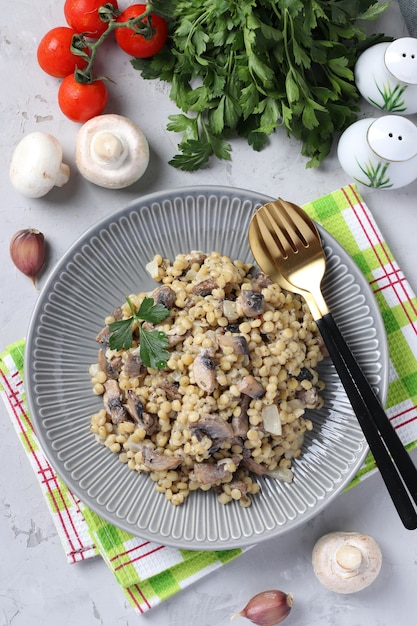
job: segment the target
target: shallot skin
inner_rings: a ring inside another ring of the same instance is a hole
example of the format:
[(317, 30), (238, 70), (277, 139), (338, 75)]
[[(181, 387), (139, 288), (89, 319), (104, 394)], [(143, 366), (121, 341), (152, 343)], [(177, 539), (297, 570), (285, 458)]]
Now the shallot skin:
[(237, 616), (245, 617), (257, 626), (275, 626), (283, 621), (287, 617), (291, 610), (293, 602), (293, 598), (292, 594), (283, 592), (279, 590), (270, 590), (261, 592), (252, 597), (242, 611), (232, 616), (232, 619)]
[(10, 242), (10, 257), (17, 268), (24, 274), (30, 278), (36, 287), (36, 278), (40, 271), (44, 265), (46, 256), (44, 235), (39, 230), (32, 228), (20, 230), (14, 234)]

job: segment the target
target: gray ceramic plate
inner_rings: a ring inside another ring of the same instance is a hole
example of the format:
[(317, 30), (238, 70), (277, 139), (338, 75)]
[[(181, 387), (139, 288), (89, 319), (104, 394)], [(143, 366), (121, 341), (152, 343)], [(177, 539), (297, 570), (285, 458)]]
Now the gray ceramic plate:
[[(249, 191), (208, 186), (187, 188), (156, 193), (140, 198), (121, 211), (108, 217), (84, 234), (69, 250), (53, 272), (41, 294), (31, 321), (26, 346), (26, 387), (31, 415), (41, 444), (55, 470), (80, 499), (102, 517), (134, 535), (160, 543), (191, 549), (212, 549), (242, 547), (279, 535), (305, 522), (324, 508), (352, 479), (366, 455), (367, 445), (333, 367), (325, 358), (320, 374), (326, 384), (324, 409), (310, 414), (315, 429), (306, 436), (303, 454), (294, 464), (295, 480), (290, 485), (268, 478), (260, 479), (261, 489), (250, 508), (243, 509), (236, 503), (221, 506), (213, 493), (195, 492), (179, 508), (169, 504), (163, 495), (156, 492), (151, 479), (128, 469), (115, 455), (97, 443), (89, 431), (90, 415), (102, 407), (102, 399), (93, 395), (87, 368), (97, 360), (96, 334), (102, 328), (104, 316), (122, 302), (127, 294), (153, 288), (154, 284), (145, 270), (145, 264), (158, 252), (171, 259), (178, 253), (199, 249), (207, 252), (218, 250), (235, 259), (252, 260), (247, 235), (249, 222), (254, 210), (272, 199)], [(365, 279), (352, 260), (333, 238), (321, 230), (328, 259), (324, 288), (325, 295), (337, 321), (371, 382), (384, 401), (387, 392), (388, 359), (385, 332), (375, 300)]]

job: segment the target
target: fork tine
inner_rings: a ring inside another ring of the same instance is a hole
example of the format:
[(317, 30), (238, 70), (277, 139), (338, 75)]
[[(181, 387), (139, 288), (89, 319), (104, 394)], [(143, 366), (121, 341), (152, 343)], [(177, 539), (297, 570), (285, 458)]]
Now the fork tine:
[(259, 218), (262, 219), (266, 227), (273, 237), (275, 242), (278, 246), (283, 257), (286, 258), (291, 254), (297, 252), (297, 248), (293, 236), (285, 222), (282, 218), (285, 217), (285, 212), (280, 211), (281, 207), (279, 201), (268, 203), (259, 209)]
[(286, 201), (280, 198), (279, 200), (284, 213), (289, 222), (291, 223), (298, 236), (302, 241), (306, 248), (311, 245), (312, 237), (313, 235), (313, 241), (320, 241), (320, 237), (317, 229), (314, 223), (303, 210), (297, 205), (291, 202)]
[(285, 246), (286, 252), (295, 254), (299, 251), (300, 245), (308, 249), (312, 231), (303, 222), (302, 216), (298, 216), (297, 206), (283, 200), (279, 199), (266, 204), (262, 207), (264, 219), (273, 230), (278, 238), (285, 242)]
[[(271, 201), (258, 209), (253, 216), (249, 233), (249, 241), (255, 258), (264, 273), (286, 290), (298, 293), (303, 296), (308, 303), (315, 320), (319, 318), (329, 310), (321, 294), (319, 286), (325, 267), (325, 258), (318, 231), (309, 226), (305, 229), (301, 227), (300, 220), (309, 219), (300, 208), (294, 210), (289, 202), (287, 207), (283, 207), (282, 201)], [(290, 218), (295, 212), (294, 219)]]
[[(263, 272), (283, 288), (291, 292), (295, 291), (305, 296), (305, 292), (295, 287), (289, 283), (287, 278), (282, 272), (277, 270), (276, 259), (271, 251), (280, 246), (278, 242), (274, 237), (264, 219), (259, 209), (253, 216), (249, 236), (251, 247), (257, 262)], [(284, 259), (288, 258), (285, 252), (280, 249), (280, 253)]]
[(296, 252), (301, 243), (304, 247), (308, 247), (308, 237), (304, 236), (302, 224), (299, 225), (297, 220), (298, 214), (295, 215), (291, 205), (287, 202), (280, 198), (279, 198), (277, 202), (273, 203), (273, 213), (271, 210), (271, 218), (281, 225), (280, 227), (285, 231), (286, 236), (290, 243), (292, 250)]
[(289, 253), (288, 244), (285, 235), (285, 229), (283, 229), (275, 218), (268, 209), (268, 205), (265, 205), (256, 212), (257, 223), (262, 236), (268, 245), (266, 249), (271, 250), (271, 245), (278, 247), (279, 251), (283, 258), (287, 258)]
[[(279, 242), (274, 238), (267, 225), (262, 218), (262, 215), (257, 211), (254, 215), (252, 220), (254, 228), (256, 232), (255, 240), (256, 242), (257, 259), (262, 258), (261, 268), (264, 273), (272, 277), (278, 278), (278, 274), (276, 270), (276, 266), (272, 251), (276, 248), (278, 248), (279, 252), (278, 254), (286, 254), (282, 250)], [(259, 245), (261, 241), (263, 245)]]

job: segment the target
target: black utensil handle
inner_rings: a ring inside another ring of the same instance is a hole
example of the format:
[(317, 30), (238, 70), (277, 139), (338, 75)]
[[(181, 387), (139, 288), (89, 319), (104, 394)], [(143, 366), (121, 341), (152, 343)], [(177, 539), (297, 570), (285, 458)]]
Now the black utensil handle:
[[(326, 314), (323, 318), (316, 320), (317, 324), (337, 372), (344, 387), (353, 409), (374, 457), (375, 461), (396, 509), (405, 527), (410, 530), (417, 528), (417, 513), (401, 478), (381, 437), (377, 427), (372, 418), (372, 413), (369, 409), (362, 395), (345, 359), (345, 355), (352, 354), (330, 314)], [(352, 357), (346, 356), (350, 363)], [(360, 381), (364, 377), (361, 371)]]
[(370, 414), (377, 427), (386, 446), (390, 452), (393, 459), (415, 503), (417, 503), (417, 469), (386, 414), (377, 396), (367, 380), (337, 325), (331, 313), (323, 316), (323, 320), (328, 327), (335, 343), (344, 360)]

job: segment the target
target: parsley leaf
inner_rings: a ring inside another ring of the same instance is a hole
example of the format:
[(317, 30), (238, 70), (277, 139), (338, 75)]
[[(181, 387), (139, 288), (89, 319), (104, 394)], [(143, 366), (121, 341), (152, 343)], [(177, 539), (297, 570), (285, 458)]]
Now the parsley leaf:
[(168, 338), (164, 332), (156, 330), (148, 330), (142, 327), (142, 321), (146, 321), (152, 323), (157, 323), (166, 318), (169, 314), (169, 310), (162, 304), (155, 304), (153, 298), (147, 297), (144, 298), (137, 312), (136, 311), (129, 297), (125, 297), (128, 303), (133, 317), (123, 320), (119, 320), (109, 324), (109, 329), (110, 333), (109, 344), (110, 349), (119, 351), (123, 349), (127, 350), (131, 348), (133, 343), (134, 324), (136, 323), (138, 330), (139, 337), (140, 357), (145, 366), (154, 369), (163, 369), (169, 357), (169, 353), (166, 349), (168, 345)]
[(330, 151), (334, 137), (357, 119), (359, 94), (354, 82), (353, 68), (361, 51), (376, 43), (393, 39), (380, 34), (368, 35), (360, 21), (374, 20), (389, 7), (389, 2), (374, 0), (254, 0), (247, 2), (232, 0), (153, 0), (153, 7), (169, 19), (171, 28), (167, 47), (150, 59), (131, 61), (146, 79), (158, 78), (171, 84), (170, 97), (183, 113), (169, 117), (168, 130), (184, 134), (178, 145), (178, 153), (170, 160), (170, 164), (185, 171), (195, 171), (207, 165), (211, 158), (231, 159), (231, 147), (228, 141), (234, 136), (244, 136), (255, 150), (261, 150), (278, 127), (283, 126), (287, 134), (301, 141), (301, 153), (309, 158), (307, 167), (317, 167)]
[(125, 320), (119, 320), (109, 324), (109, 329), (111, 334), (109, 340), (109, 349), (114, 350), (130, 349), (132, 346), (132, 338), (134, 318), (133, 317)]
[(149, 331), (141, 327), (140, 330), (140, 357), (143, 363), (149, 367), (156, 370), (165, 368), (170, 353), (165, 349), (168, 345), (168, 339), (165, 333), (156, 330)]

